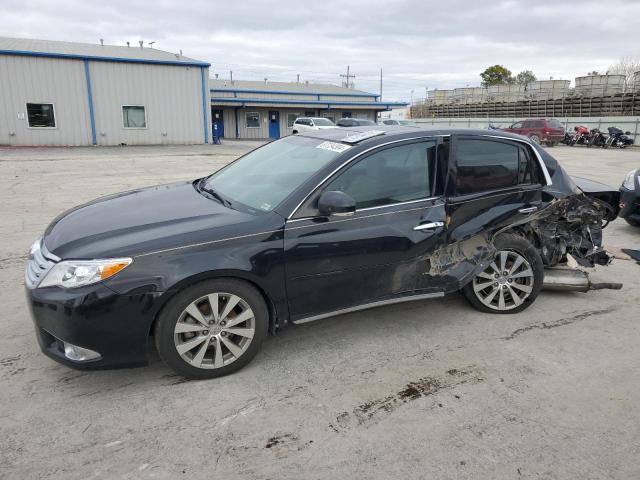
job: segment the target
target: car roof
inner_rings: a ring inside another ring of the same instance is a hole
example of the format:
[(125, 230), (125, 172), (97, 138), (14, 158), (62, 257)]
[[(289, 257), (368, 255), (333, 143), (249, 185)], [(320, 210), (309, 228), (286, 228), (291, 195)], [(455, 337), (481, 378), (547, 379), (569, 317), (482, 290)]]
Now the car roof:
[[(436, 126), (422, 125), (393, 125), (377, 124), (368, 126), (349, 127), (305, 132), (297, 135), (331, 141), (362, 145), (368, 144), (373, 145), (420, 136), (429, 136), (468, 135), (502, 137), (529, 141), (526, 137), (508, 132), (482, 129), (462, 128), (444, 128)], [(356, 134), (363, 134), (363, 140), (355, 142), (347, 138)]]

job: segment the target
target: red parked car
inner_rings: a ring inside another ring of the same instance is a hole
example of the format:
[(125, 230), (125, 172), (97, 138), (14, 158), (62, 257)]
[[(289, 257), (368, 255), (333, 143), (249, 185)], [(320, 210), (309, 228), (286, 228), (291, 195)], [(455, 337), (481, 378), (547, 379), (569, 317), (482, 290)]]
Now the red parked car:
[(554, 146), (565, 138), (565, 127), (556, 119), (527, 119), (513, 124), (509, 127), (502, 130), (519, 134), (527, 137), (537, 144), (543, 143), (549, 146)]

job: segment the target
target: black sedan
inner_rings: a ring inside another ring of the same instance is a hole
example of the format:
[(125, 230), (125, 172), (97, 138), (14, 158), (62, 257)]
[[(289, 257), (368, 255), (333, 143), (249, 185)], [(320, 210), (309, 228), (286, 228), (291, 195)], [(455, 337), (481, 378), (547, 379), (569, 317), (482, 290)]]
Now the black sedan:
[(580, 189), (548, 153), (522, 136), (483, 130), (435, 130), (378, 126), (310, 132), (278, 140), (252, 151), (209, 177), (112, 195), (67, 211), (54, 220), (32, 247), (25, 277), (27, 296), (41, 349), (50, 357), (75, 368), (101, 368), (145, 364), (150, 335), (162, 359), (176, 371), (188, 378), (209, 378), (237, 371), (255, 356), (266, 336), (287, 326), (371, 307), (438, 297), (461, 290), (472, 306), (486, 313), (516, 313), (530, 306), (542, 287), (544, 268), (565, 262), (569, 254), (583, 264), (608, 263), (609, 259), (601, 246), (602, 226), (617, 215), (618, 191), (587, 181)]
[(620, 188), (620, 217), (624, 218), (629, 224), (636, 227), (640, 227), (640, 169), (631, 171), (627, 174)]

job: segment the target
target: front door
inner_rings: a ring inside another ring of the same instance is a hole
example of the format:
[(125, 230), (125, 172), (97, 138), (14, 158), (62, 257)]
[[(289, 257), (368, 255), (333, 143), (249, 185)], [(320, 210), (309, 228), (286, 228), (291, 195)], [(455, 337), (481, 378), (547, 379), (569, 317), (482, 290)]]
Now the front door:
[(212, 112), (212, 126), (213, 136), (215, 137), (224, 138), (224, 131), (223, 110), (221, 109), (212, 109), (211, 114)]
[(277, 139), (280, 138), (280, 126), (279, 111), (269, 111), (269, 138)]
[[(431, 253), (444, 238), (445, 207), (444, 200), (432, 190), (440, 188), (434, 180), (436, 139), (425, 139), (382, 148), (357, 161), (327, 181), (304, 204), (292, 220), (287, 221), (285, 231), (286, 285), (291, 317), (294, 321), (303, 318), (378, 301), (409, 295), (415, 292), (418, 277), (424, 274), (424, 266)], [(342, 191), (356, 199), (357, 212), (351, 217), (320, 217), (314, 209), (321, 191)], [(425, 288), (421, 293), (434, 293), (439, 289), (435, 287), (430, 290)]]

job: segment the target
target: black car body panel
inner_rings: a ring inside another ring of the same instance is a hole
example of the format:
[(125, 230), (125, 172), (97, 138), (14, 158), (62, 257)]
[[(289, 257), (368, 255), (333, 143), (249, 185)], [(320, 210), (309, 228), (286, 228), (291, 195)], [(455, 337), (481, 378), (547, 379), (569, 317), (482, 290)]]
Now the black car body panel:
[(632, 188), (621, 187), (619, 192), (620, 196), (620, 205), (621, 207), (619, 215), (633, 225), (640, 226), (640, 169), (638, 169), (632, 174), (633, 184)]
[[(144, 364), (152, 323), (168, 300), (185, 286), (213, 277), (241, 278), (259, 288), (271, 310), (272, 332), (288, 323), (377, 302), (431, 294), (435, 296), (459, 290), (492, 261), (495, 251), (491, 240), (502, 231), (514, 231), (531, 238), (548, 266), (558, 263), (569, 253), (588, 263), (602, 263), (601, 225), (618, 206), (617, 192), (600, 185), (583, 183), (582, 191), (547, 152), (519, 135), (482, 130), (452, 129), (448, 130), (376, 126), (374, 130), (387, 132), (350, 144), (348, 149), (310, 176), (269, 213), (234, 204), (229, 205), (200, 192), (198, 181), (152, 187), (102, 198), (64, 213), (47, 228), (43, 241), (50, 253), (64, 260), (127, 257), (134, 258), (130, 266), (102, 283), (76, 289), (53, 287), (26, 289), (43, 351), (60, 360), (59, 339), (98, 351), (103, 357), (86, 365), (98, 367)], [(438, 196), (359, 210), (351, 217), (324, 217), (314, 213), (317, 197), (326, 184), (358, 160), (389, 146), (428, 140), (438, 147)], [(457, 195), (451, 186), (456, 178), (456, 142), (467, 137), (495, 140), (527, 148), (544, 173), (536, 183), (472, 195)], [(369, 127), (308, 132), (298, 136), (340, 143), (349, 134), (368, 133)]]

